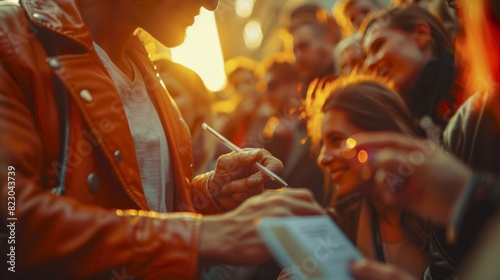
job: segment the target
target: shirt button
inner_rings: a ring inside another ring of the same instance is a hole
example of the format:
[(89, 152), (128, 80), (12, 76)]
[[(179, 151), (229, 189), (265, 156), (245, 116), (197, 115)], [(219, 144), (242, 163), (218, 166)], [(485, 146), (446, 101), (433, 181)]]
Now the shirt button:
[(87, 102), (91, 102), (93, 99), (92, 95), (89, 90), (85, 89), (83, 89), (82, 91), (81, 89), (80, 96), (83, 100)]
[(60, 64), (58, 60), (53, 58), (51, 60), (50, 58), (48, 62), (50, 67), (54, 69), (60, 68)]
[(100, 180), (96, 174), (92, 173), (91, 172), (88, 176), (87, 181), (89, 188), (92, 194), (96, 195), (99, 192), (101, 183)]
[(42, 22), (43, 22), (47, 23), (48, 21), (47, 17), (39, 13), (34, 13), (32, 14), (33, 18), (34, 18)]
[(120, 150), (116, 150), (114, 153), (114, 157), (115, 161), (117, 164), (121, 162), (122, 158), (122, 156)]

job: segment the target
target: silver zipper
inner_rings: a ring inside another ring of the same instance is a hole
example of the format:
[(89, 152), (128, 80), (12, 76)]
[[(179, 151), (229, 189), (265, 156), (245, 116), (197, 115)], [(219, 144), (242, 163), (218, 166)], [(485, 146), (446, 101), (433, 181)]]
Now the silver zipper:
[(65, 110), (65, 119), (64, 140), (64, 144), (62, 162), (62, 166), (59, 181), (59, 185), (51, 190), (52, 194), (59, 196), (64, 194), (66, 190), (65, 187), (65, 180), (66, 176), (67, 164), (69, 150), (70, 128), (70, 109), (69, 102), (68, 98), (66, 94), (64, 94)]

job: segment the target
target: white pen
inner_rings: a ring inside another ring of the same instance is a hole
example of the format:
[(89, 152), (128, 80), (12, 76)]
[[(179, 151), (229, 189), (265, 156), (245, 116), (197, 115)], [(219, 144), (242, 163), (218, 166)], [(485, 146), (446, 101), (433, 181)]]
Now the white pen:
[[(230, 149), (235, 152), (243, 152), (243, 150), (231, 142), (223, 136), (208, 125), (206, 123), (202, 123), (202, 128), (209, 132), (223, 144)], [(273, 172), (261, 164), (257, 162), (256, 161), (255, 165), (257, 169), (258, 169), (274, 181), (279, 183), (286, 187), (290, 186), (281, 178)]]

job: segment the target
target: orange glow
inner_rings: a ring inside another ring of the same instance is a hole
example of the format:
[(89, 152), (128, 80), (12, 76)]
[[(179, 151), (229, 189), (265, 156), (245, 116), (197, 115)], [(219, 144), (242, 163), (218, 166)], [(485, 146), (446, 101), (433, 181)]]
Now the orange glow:
[(488, 22), (484, 19), (488, 17), (485, 13), (484, 4), (485, 1), (462, 1), (464, 6), (463, 8), (464, 14), (464, 26), (467, 49), (467, 52), (464, 54), (466, 58), (474, 58), (469, 60), (473, 81), (473, 91), (484, 90), (491, 92), (494, 87), (494, 80), (492, 76), (492, 72), (498, 69), (498, 55), (494, 43), (496, 39), (491, 37), (494, 35), (488, 31)]
[(187, 36), (185, 42), (179, 46), (172, 49), (172, 60), (185, 66), (195, 71), (202, 79), (209, 90), (214, 91), (222, 90), (226, 84), (226, 76), (224, 70), (224, 61), (218, 32), (215, 20), (214, 13), (201, 8), (200, 15), (196, 17), (194, 25), (187, 30)]
[(361, 163), (363, 163), (367, 161), (368, 159), (368, 154), (365, 150), (361, 150), (358, 154), (358, 161)]
[(356, 154), (356, 150), (354, 149), (344, 148), (342, 152), (343, 157), (346, 159), (350, 159), (354, 158)]

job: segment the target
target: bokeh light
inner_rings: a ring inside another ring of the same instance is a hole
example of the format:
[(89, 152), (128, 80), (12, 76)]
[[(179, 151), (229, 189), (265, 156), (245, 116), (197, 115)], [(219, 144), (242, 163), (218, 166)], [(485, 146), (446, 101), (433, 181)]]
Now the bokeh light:
[(355, 147), (356, 145), (356, 141), (352, 138), (348, 138), (346, 141), (346, 146), (347, 148), (351, 148), (351, 149)]
[(258, 48), (262, 44), (263, 36), (262, 30), (261, 26), (259, 22), (255, 20), (248, 21), (244, 28), (244, 37), (245, 45), (250, 49), (254, 49)]
[(235, 3), (235, 11), (238, 17), (242, 18), (246, 18), (250, 17), (253, 11), (254, 3), (255, 5), (255, 0), (236, 0)]
[(361, 150), (358, 154), (358, 161), (361, 163), (363, 163), (367, 161), (368, 159), (368, 154), (365, 150)]

